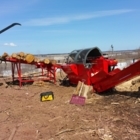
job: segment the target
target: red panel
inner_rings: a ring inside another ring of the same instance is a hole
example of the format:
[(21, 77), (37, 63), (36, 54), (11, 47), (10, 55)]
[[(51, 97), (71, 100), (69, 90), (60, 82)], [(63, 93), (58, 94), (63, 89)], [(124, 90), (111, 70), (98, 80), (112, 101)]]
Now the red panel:
[[(131, 79), (136, 76), (140, 75), (140, 60), (136, 62), (128, 67), (124, 69), (119, 71), (120, 70), (115, 70), (111, 72), (110, 76), (105, 78), (101, 80), (93, 86), (96, 91), (98, 92), (102, 92), (107, 90), (121, 83)], [(112, 74), (113, 73), (115, 74)]]

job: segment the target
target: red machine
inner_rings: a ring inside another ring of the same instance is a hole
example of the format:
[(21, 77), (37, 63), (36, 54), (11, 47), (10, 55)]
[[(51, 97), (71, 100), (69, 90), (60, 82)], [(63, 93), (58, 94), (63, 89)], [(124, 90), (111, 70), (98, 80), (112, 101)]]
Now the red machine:
[(117, 85), (136, 76), (140, 74), (140, 60), (131, 65), (123, 70), (121, 70), (117, 68), (115, 70), (115, 66), (116, 66), (118, 62), (114, 59), (109, 59), (104, 56), (99, 49), (100, 48), (94, 47), (96, 48), (91, 48), (87, 49), (79, 50), (72, 51), (68, 57), (67, 60), (66, 64), (62, 64), (61, 67), (65, 73), (66, 73), (70, 83), (73, 84), (77, 84), (79, 80), (80, 81), (84, 81), (84, 83), (88, 85), (92, 85), (94, 90), (97, 92), (102, 92), (112, 88)]

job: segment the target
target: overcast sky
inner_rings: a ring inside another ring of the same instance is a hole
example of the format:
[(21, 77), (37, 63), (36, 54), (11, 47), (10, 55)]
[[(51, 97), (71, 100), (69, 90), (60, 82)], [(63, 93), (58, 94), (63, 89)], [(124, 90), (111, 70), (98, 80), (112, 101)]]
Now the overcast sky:
[(89, 48), (97, 46), (103, 51), (111, 50), (111, 45), (113, 45), (115, 50), (127, 50), (136, 49), (140, 47), (140, 0), (22, 0), (0, 0), (0, 30), (15, 22), (22, 24), (22, 26), (15, 26), (4, 32), (0, 36), (0, 54), (3, 54), (3, 52), (8, 52), (9, 54), (23, 51), (27, 53), (39, 54), (62, 53), (68, 53), (74, 50), (79, 49)]

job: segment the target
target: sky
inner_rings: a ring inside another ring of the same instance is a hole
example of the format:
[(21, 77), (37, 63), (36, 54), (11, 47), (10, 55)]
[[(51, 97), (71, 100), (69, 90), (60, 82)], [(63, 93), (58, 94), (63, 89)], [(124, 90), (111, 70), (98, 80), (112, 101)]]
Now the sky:
[(102, 51), (107, 51), (111, 50), (111, 45), (113, 45), (114, 50), (129, 50), (138, 49), (140, 46), (140, 0), (22, 0), (0, 0), (0, 30), (8, 26), (13, 23), (20, 23), (21, 26), (17, 25), (4, 32), (0, 34), (0, 54), (6, 52), (9, 54), (21, 52), (36, 54), (71, 53), (74, 50), (97, 47)]

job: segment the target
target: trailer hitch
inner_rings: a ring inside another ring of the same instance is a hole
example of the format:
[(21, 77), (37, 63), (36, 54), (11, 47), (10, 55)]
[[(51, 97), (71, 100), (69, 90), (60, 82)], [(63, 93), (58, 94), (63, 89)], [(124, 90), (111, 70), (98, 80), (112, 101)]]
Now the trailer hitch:
[(14, 23), (12, 24), (1, 30), (0, 29), (0, 34), (12, 27), (16, 25), (22, 25), (19, 23)]

